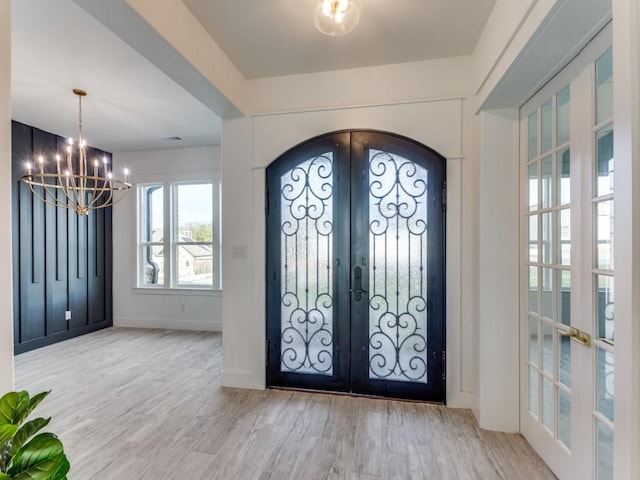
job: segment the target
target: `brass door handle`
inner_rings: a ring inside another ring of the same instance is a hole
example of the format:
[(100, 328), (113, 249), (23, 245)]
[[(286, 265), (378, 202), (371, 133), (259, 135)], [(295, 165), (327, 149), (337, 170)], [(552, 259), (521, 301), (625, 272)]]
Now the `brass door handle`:
[(591, 344), (591, 337), (589, 333), (583, 332), (577, 328), (573, 327), (570, 327), (569, 330), (564, 330), (556, 327), (556, 330), (560, 336), (569, 336), (573, 340), (590, 348)]

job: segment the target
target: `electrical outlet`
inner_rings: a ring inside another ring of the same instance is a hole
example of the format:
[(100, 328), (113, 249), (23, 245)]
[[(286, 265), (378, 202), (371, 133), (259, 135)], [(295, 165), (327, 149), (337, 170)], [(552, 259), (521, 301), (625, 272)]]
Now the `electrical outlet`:
[(185, 311), (186, 313), (186, 306), (183, 302), (180, 306), (180, 311), (184, 313)]
[(68, 321), (72, 319), (72, 316), (71, 311), (65, 311), (65, 320)]

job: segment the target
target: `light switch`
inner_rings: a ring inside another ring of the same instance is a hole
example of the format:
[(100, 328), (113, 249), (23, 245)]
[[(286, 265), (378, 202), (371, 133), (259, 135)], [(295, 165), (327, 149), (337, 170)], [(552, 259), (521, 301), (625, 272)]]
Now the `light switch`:
[(235, 245), (233, 246), (232, 247), (232, 258), (246, 258), (247, 256), (247, 246), (245, 245)]

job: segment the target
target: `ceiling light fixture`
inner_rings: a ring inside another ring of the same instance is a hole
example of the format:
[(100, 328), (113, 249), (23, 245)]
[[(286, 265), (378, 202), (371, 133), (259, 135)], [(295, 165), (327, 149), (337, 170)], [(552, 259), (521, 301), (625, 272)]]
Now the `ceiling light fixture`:
[[(31, 162), (27, 162), (28, 174), (21, 177), (21, 181), (28, 185), (33, 194), (42, 201), (50, 205), (75, 210), (78, 215), (87, 215), (89, 211), (110, 207), (120, 201), (132, 186), (128, 181), (128, 170), (124, 169), (124, 180), (114, 178), (108, 164), (107, 156), (103, 157), (102, 162), (94, 158), (92, 172), (89, 166), (87, 158), (87, 144), (82, 132), (82, 98), (88, 94), (83, 90), (74, 89), (73, 93), (79, 97), (79, 135), (77, 144), (72, 138), (68, 138), (66, 161), (62, 167), (62, 158), (60, 154), (55, 154), (55, 167), (47, 164), (43, 156), (39, 156), (37, 161), (38, 165), (35, 169)], [(75, 162), (73, 156), (74, 146), (78, 147)]]
[(361, 0), (316, 0), (314, 11), (314, 23), (317, 29), (322, 33), (329, 36), (337, 36), (346, 34), (353, 30), (359, 22), (361, 10)]

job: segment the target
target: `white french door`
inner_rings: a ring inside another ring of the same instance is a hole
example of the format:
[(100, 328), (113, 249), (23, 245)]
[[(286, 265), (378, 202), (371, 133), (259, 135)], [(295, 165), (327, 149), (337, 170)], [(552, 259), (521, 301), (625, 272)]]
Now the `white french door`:
[(520, 109), (520, 154), (522, 194), (521, 236), (524, 240), (521, 265), (521, 432), (560, 479), (613, 479), (614, 377), (614, 224), (612, 69), (611, 26), (602, 32), (561, 72)]

